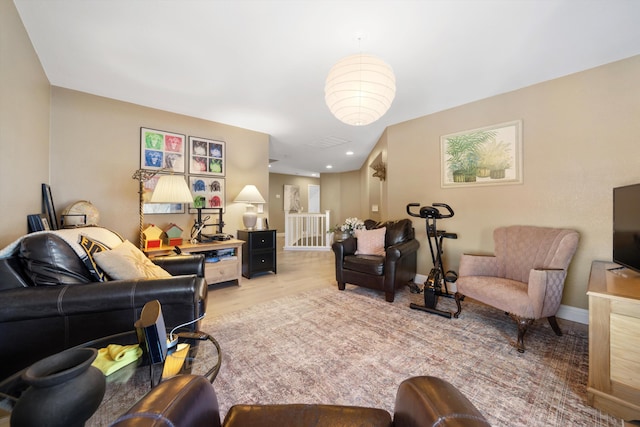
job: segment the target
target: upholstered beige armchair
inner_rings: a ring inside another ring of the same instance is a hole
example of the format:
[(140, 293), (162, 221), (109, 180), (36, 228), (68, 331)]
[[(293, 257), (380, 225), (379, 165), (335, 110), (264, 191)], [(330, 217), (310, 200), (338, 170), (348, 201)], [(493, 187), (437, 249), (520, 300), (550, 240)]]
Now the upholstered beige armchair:
[(494, 231), (495, 256), (462, 255), (459, 268), (459, 277), (456, 283), (457, 291), (455, 295), (457, 310), (453, 317), (459, 318), (461, 310), (461, 302), (466, 296), (506, 312), (518, 324), (517, 350), (524, 353), (524, 336), (528, 327), (536, 319), (547, 318), (556, 335), (563, 335), (554, 316), (559, 308), (568, 267), (577, 248), (579, 235), (575, 230), (528, 226), (510, 226), (498, 228)]

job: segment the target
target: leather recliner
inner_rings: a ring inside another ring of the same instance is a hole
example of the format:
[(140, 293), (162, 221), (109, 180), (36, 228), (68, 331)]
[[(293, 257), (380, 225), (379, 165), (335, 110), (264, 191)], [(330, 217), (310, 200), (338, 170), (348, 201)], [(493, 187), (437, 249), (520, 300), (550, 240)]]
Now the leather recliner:
[(386, 227), (385, 238), (385, 255), (356, 255), (357, 245), (357, 239), (352, 236), (342, 241), (334, 242), (332, 246), (335, 256), (336, 281), (340, 290), (344, 290), (346, 283), (358, 285), (377, 290), (384, 291), (386, 301), (393, 302), (395, 298), (395, 291), (405, 286), (415, 278), (417, 265), (417, 251), (420, 245), (415, 238), (415, 231), (409, 218), (396, 221), (390, 221), (374, 224), (367, 219), (369, 228), (379, 228)]
[(350, 406), (319, 404), (307, 404), (235, 405), (230, 408), (221, 424), (217, 395), (212, 386), (203, 376), (181, 375), (169, 379), (153, 389), (111, 426), (116, 427), (170, 426), (253, 427), (344, 427), (355, 426), (382, 427), (463, 427), (486, 427), (490, 425), (479, 410), (451, 383), (436, 377), (425, 376), (409, 378), (401, 383), (397, 391), (393, 418), (385, 409)]
[[(13, 254), (0, 260), (0, 363), (0, 379), (3, 379), (45, 357), (92, 340), (115, 334), (134, 330), (133, 324), (137, 320), (144, 305), (149, 301), (156, 299), (160, 301), (166, 326), (173, 327), (198, 318), (205, 313), (207, 301), (207, 286), (204, 276), (204, 257), (200, 255), (185, 255), (165, 257), (158, 260), (162, 267), (175, 277), (159, 279), (125, 280), (115, 280), (104, 282), (95, 282), (88, 269), (68, 243), (53, 233), (34, 233), (24, 237), (20, 245)], [(48, 286), (36, 286), (31, 279), (35, 273), (29, 269), (38, 270), (38, 274), (45, 275)], [(22, 258), (26, 252), (32, 257), (28, 263)], [(199, 323), (194, 323), (185, 329), (195, 330)]]

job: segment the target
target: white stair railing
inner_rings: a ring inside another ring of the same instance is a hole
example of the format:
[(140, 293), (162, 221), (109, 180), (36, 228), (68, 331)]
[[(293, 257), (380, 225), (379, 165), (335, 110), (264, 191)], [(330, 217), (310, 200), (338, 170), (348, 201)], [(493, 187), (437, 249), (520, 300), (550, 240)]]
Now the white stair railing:
[(331, 246), (332, 234), (328, 233), (330, 220), (330, 212), (327, 210), (324, 214), (320, 213), (285, 213), (285, 239), (284, 250), (329, 250)]

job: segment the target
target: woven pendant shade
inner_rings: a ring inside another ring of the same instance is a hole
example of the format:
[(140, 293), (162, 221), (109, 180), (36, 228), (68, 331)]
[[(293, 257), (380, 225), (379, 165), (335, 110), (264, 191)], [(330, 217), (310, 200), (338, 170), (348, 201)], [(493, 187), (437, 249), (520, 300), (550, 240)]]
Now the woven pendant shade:
[(344, 58), (337, 62), (331, 69), (326, 80), (325, 89), (325, 100), (328, 107), (335, 117), (347, 124), (355, 126), (363, 126), (374, 122), (384, 115), (390, 107), (395, 96), (395, 76), (391, 67), (383, 61), (375, 56), (364, 54), (356, 54)]

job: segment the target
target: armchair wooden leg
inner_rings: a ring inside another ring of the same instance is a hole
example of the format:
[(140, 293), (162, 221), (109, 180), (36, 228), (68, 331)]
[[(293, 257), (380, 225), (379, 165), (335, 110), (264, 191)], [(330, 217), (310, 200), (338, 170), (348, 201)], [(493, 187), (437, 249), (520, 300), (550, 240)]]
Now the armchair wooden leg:
[(557, 336), (562, 336), (562, 332), (557, 322), (557, 320), (555, 316), (550, 316), (546, 319), (548, 319), (550, 325)]
[(455, 292), (454, 296), (457, 307), (457, 311), (453, 314), (454, 318), (458, 318), (460, 313), (461, 313), (461, 301), (463, 301), (465, 297), (464, 295), (459, 293), (460, 292)]
[(525, 350), (524, 343), (524, 336), (529, 326), (533, 323), (534, 319), (524, 318), (515, 315), (510, 313), (509, 316), (514, 320), (515, 320), (518, 326), (517, 351), (523, 354)]
[(341, 290), (345, 290), (345, 283), (343, 282), (338, 282), (338, 289)]
[(394, 302), (395, 296), (395, 292), (385, 292), (385, 300), (388, 302)]

